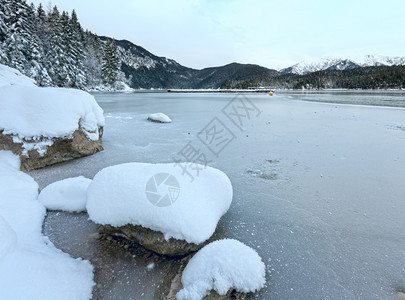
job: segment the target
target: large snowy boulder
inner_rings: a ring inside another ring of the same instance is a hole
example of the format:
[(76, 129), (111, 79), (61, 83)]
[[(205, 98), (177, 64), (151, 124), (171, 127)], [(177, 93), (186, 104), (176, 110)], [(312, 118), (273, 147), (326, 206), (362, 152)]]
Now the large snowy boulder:
[(2, 85), (0, 89), (0, 150), (9, 150), (20, 156), (22, 170), (30, 170), (88, 155), (102, 150), (102, 137), (104, 122), (103, 110), (98, 105), (93, 96), (83, 91), (73, 89), (55, 88), (40, 88), (35, 86), (13, 85)]
[(204, 244), (213, 234), (222, 215), (226, 213), (230, 206), (233, 194), (231, 182), (224, 173), (214, 168), (197, 165), (200, 169), (199, 174), (191, 183), (190, 178), (184, 174), (182, 168), (173, 164), (128, 163), (105, 168), (96, 175), (89, 187), (87, 197), (87, 210), (91, 220), (100, 225), (105, 232), (137, 242), (149, 249), (158, 253), (171, 256), (183, 255), (201, 248)]
[(242, 293), (254, 292), (264, 287), (265, 283), (265, 266), (260, 257), (255, 250), (236, 240), (229, 239), (215, 241), (209, 244), (196, 253), (188, 263), (183, 272), (181, 278), (182, 289), (177, 293), (176, 298), (179, 300), (199, 300), (209, 295), (214, 299), (228, 299), (220, 296), (228, 295), (233, 290)]

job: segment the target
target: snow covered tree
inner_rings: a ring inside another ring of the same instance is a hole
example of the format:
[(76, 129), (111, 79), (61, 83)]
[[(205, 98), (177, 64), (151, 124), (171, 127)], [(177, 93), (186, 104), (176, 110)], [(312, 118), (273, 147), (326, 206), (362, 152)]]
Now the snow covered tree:
[(47, 67), (48, 72), (52, 79), (53, 84), (63, 87), (68, 86), (69, 82), (68, 73), (67, 66), (68, 68), (67, 56), (64, 39), (64, 33), (67, 29), (63, 29), (68, 25), (68, 17), (64, 11), (61, 16), (59, 11), (55, 5), (52, 11), (48, 15), (48, 20), (50, 28), (50, 47), (46, 57)]
[(51, 80), (45, 67), (43, 58), (44, 56), (44, 52), (42, 44), (37, 34), (38, 30), (38, 23), (37, 19), (35, 15), (35, 8), (33, 4), (27, 8), (28, 16), (27, 23), (29, 27), (30, 37), (28, 37), (28, 44), (30, 49), (27, 53), (28, 64), (27, 69), (25, 73), (36, 81), (38, 85), (43, 86), (47, 86), (51, 84)]
[(65, 12), (60, 13), (57, 7), (49, 5), (45, 12), (41, 3), (36, 9), (33, 4), (28, 5), (26, 0), (0, 0), (0, 63), (16, 68), (26, 75), (36, 80), (38, 85), (43, 86), (55, 85), (65, 87), (71, 87), (83, 89), (87, 86), (95, 87), (104, 83), (114, 85), (120, 75), (117, 47), (113, 41), (103, 43), (98, 36), (82, 29), (75, 11), (72, 11), (71, 17)]
[(84, 70), (84, 63), (85, 57), (83, 47), (83, 31), (77, 17), (75, 10), (73, 10), (71, 18), (68, 25), (66, 34), (67, 36), (66, 43), (67, 52), (69, 63), (69, 76), (71, 80), (70, 86), (77, 88), (84, 88), (86, 81)]
[(98, 36), (94, 34), (87, 30), (84, 35), (85, 45), (85, 54), (86, 58), (84, 64), (86, 76), (86, 81), (88, 86), (93, 87), (97, 86), (102, 84), (101, 76), (102, 72), (101, 71), (101, 67), (103, 63), (103, 46), (101, 41)]
[(7, 27), (6, 38), (4, 42), (4, 50), (8, 61), (8, 65), (17, 69), (25, 74), (27, 62), (26, 56), (29, 50), (28, 39), (30, 35), (28, 28), (28, 11), (27, 13), (28, 6), (25, 1), (19, 0), (10, 0), (6, 3), (8, 6), (8, 15), (5, 22)]
[(5, 63), (6, 61), (6, 53), (4, 52), (4, 48), (3, 43), (6, 38), (6, 33), (7, 35), (8, 28), (6, 24), (6, 19), (9, 13), (8, 11), (8, 7), (6, 4), (6, 0), (1, 0), (0, 3), (0, 63)]
[(114, 41), (110, 40), (107, 40), (105, 44), (104, 51), (102, 71), (102, 76), (104, 83), (108, 84), (108, 85), (112, 86), (116, 83), (118, 74), (119, 73), (120, 63), (120, 59), (119, 59), (117, 47)]

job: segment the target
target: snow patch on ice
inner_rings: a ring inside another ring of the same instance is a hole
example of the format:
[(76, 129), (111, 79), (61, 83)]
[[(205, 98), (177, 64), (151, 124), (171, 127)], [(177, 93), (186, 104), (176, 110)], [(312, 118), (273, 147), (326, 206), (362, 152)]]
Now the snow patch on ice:
[[(233, 194), (231, 182), (224, 173), (214, 168), (197, 165), (202, 170), (192, 183), (189, 177), (183, 173), (182, 169), (174, 164), (128, 163), (104, 168), (94, 178), (88, 189), (87, 209), (90, 219), (99, 224), (108, 224), (117, 227), (129, 224), (142, 226), (163, 233), (167, 239), (171, 237), (193, 243), (199, 244), (211, 237), (215, 230), (218, 222), (222, 215), (226, 213), (231, 203)], [(152, 179), (157, 175), (162, 173), (169, 174), (176, 179), (177, 183), (165, 181), (153, 183)], [(165, 196), (173, 204), (163, 207), (153, 204), (151, 200), (161, 201)]]
[(42, 224), (46, 212), (44, 206), (37, 201), (38, 193), (38, 184), (28, 175), (19, 171), (20, 162), (18, 157), (7, 151), (0, 151), (0, 232), (2, 239), (0, 250), (0, 282), (1, 298), (9, 299), (88, 299), (92, 296), (93, 278), (93, 267), (89, 262), (81, 259), (75, 259), (55, 248), (48, 238), (42, 235)]
[(87, 200), (87, 190), (92, 180), (82, 176), (78, 176), (80, 177), (69, 178), (59, 181), (53, 183), (45, 187), (41, 192), (38, 199), (47, 209), (52, 210), (60, 210), (72, 212), (78, 212), (85, 211), (86, 204)]
[(172, 121), (168, 116), (162, 113), (153, 113), (155, 114), (150, 114), (148, 117), (149, 120), (157, 122), (166, 123), (171, 123)]
[(202, 248), (189, 262), (183, 272), (182, 276), (182, 280), (183, 289), (177, 293), (176, 298), (179, 300), (198, 300), (209, 294), (211, 290), (217, 291), (221, 295), (225, 295), (231, 288), (244, 293), (253, 292), (264, 287), (265, 283), (265, 266), (260, 257), (255, 250), (236, 240), (230, 239), (226, 239), (213, 242)]

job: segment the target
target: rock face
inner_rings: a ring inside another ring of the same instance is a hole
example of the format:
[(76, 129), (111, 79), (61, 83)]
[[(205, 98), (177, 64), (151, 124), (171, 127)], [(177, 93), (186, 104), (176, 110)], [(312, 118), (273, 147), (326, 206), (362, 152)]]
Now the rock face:
[(20, 158), (22, 171), (27, 171), (44, 167), (58, 163), (93, 154), (103, 150), (102, 141), (103, 127), (99, 127), (99, 140), (92, 140), (88, 138), (80, 126), (73, 134), (71, 138), (55, 138), (51, 140), (47, 140), (51, 142), (51, 145), (47, 147), (45, 153), (41, 153), (41, 149), (39, 149), (34, 145), (43, 142), (43, 141), (24, 140), (20, 142), (13, 141), (13, 137), (11, 135), (3, 134), (3, 131), (0, 131), (0, 150), (8, 150), (21, 157)]
[(167, 241), (162, 233), (137, 225), (131, 225), (129, 224), (121, 227), (115, 227), (108, 225), (100, 225), (100, 231), (106, 234), (124, 238), (130, 241), (138, 243), (144, 247), (156, 253), (167, 256), (183, 256), (198, 250), (211, 241), (209, 240), (204, 243), (200, 244), (189, 243), (183, 240), (171, 238)]

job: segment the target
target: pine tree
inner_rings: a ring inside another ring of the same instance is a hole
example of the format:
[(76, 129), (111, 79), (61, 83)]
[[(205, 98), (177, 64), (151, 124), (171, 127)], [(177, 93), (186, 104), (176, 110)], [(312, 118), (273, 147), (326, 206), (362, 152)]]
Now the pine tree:
[(112, 86), (114, 86), (117, 80), (120, 64), (119, 66), (120, 61), (118, 55), (117, 47), (114, 41), (110, 40), (106, 40), (108, 41), (105, 44), (104, 51), (102, 71), (102, 77), (105, 84)]
[(85, 56), (86, 58), (84, 63), (86, 78), (87, 86), (94, 87), (102, 84), (101, 76), (102, 72), (101, 71), (101, 67), (103, 63), (103, 46), (101, 41), (98, 36), (94, 34), (87, 30), (84, 35), (85, 45)]
[(0, 44), (5, 41), (7, 30), (6, 19), (9, 13), (8, 10), (7, 2), (6, 0), (2, 0), (1, 2), (0, 0)]
[(9, 13), (8, 9), (7, 2), (8, 1), (4, 0), (0, 1), (0, 63), (6, 63), (7, 59), (6, 54), (4, 51), (4, 46), (3, 44), (5, 40), (7, 35), (8, 27), (6, 24), (6, 19)]
[(31, 50), (27, 52), (27, 58), (29, 63), (28, 68), (25, 73), (36, 81), (38, 85), (43, 86), (47, 86), (51, 84), (51, 80), (45, 67), (43, 58), (44, 56), (44, 52), (42, 44), (37, 34), (38, 30), (38, 20), (35, 15), (35, 8), (33, 4), (28, 8), (28, 17), (27, 22), (30, 34), (30, 37), (28, 37), (28, 44)]
[(53, 84), (63, 87), (68, 86), (69, 79), (68, 74), (66, 58), (67, 58), (66, 53), (65, 44), (63, 35), (65, 30), (64, 31), (64, 27), (68, 22), (66, 13), (64, 12), (60, 15), (59, 11), (55, 5), (52, 11), (48, 15), (48, 19), (50, 30), (50, 47), (46, 58), (47, 64), (47, 68), (48, 72), (51, 77)]
[(28, 62), (26, 58), (29, 50), (28, 38), (30, 34), (27, 23), (28, 14), (27, 10), (28, 6), (25, 1), (19, 0), (10, 0), (8, 4), (9, 8), (9, 14), (6, 19), (7, 32), (6, 35), (7, 36), (4, 42), (4, 48), (6, 56), (8, 61), (8, 65), (15, 68), (24, 73), (25, 73)]
[(69, 76), (71, 79), (71, 87), (80, 88), (84, 88), (86, 81), (84, 70), (84, 63), (85, 57), (83, 47), (83, 31), (77, 17), (75, 10), (73, 10), (71, 18), (69, 21), (69, 25), (67, 29), (68, 44), (66, 45), (67, 49), (67, 53), (69, 61)]

